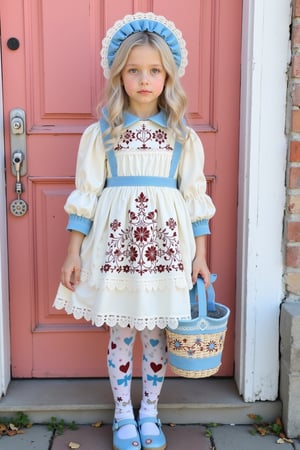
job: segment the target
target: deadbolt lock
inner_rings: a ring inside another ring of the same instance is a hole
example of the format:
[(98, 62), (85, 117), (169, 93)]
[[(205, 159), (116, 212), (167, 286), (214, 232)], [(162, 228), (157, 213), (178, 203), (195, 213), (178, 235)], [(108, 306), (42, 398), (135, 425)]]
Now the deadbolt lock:
[(13, 162), (13, 155), (17, 152), (22, 152), (23, 157), (20, 169), (20, 176), (24, 176), (27, 171), (27, 165), (26, 142), (26, 132), (25, 111), (20, 108), (17, 108), (10, 111), (10, 134), (11, 156), (11, 166), (12, 172), (16, 177), (16, 168)]

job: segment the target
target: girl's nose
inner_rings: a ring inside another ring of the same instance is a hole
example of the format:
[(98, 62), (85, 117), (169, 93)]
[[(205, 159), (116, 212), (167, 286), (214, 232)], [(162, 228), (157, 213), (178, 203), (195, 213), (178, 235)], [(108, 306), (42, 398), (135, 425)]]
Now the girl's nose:
[(148, 84), (149, 80), (148, 75), (146, 72), (142, 72), (141, 75), (140, 83), (141, 82), (143, 84)]

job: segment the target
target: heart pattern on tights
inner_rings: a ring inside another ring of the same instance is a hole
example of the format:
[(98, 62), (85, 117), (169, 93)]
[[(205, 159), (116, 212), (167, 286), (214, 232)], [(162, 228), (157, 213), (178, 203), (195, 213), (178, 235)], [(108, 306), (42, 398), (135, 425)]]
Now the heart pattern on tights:
[(121, 372), (126, 373), (127, 373), (128, 370), (130, 365), (130, 364), (129, 360), (125, 365), (120, 365), (119, 368)]
[(162, 364), (157, 364), (153, 362), (152, 363), (151, 361), (150, 366), (154, 373), (155, 373), (159, 372), (162, 368)]

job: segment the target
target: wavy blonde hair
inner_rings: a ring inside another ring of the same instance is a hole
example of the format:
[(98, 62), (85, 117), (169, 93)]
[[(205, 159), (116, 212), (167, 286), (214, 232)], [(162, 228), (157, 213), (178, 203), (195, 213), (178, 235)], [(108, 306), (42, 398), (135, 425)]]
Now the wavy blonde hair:
[(138, 32), (131, 35), (124, 40), (117, 52), (110, 71), (110, 76), (107, 82), (105, 99), (108, 117), (104, 117), (110, 125), (105, 134), (110, 134), (111, 138), (108, 142), (112, 144), (116, 142), (120, 135), (124, 125), (123, 120), (123, 111), (129, 108), (129, 98), (122, 84), (121, 73), (125, 66), (131, 50), (137, 46), (149, 45), (156, 49), (160, 52), (163, 66), (166, 72), (166, 79), (164, 89), (158, 100), (158, 108), (166, 111), (168, 118), (167, 126), (175, 133), (176, 141), (184, 142), (188, 133), (188, 130), (185, 124), (184, 115), (186, 110), (187, 100), (184, 90), (179, 80), (177, 68), (173, 56), (169, 47), (162, 37), (154, 33), (144, 32)]

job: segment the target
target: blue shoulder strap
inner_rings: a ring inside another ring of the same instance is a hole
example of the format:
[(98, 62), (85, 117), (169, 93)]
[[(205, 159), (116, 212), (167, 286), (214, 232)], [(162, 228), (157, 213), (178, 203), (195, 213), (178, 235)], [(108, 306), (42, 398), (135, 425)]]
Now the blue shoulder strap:
[(177, 141), (176, 140), (175, 146), (173, 152), (170, 169), (169, 176), (170, 178), (174, 178), (179, 162), (181, 154), (182, 148), (182, 144)]
[[(117, 162), (114, 149), (113, 148), (109, 150), (107, 150), (107, 153), (109, 164), (111, 171), (113, 177), (117, 176)], [(104, 142), (104, 144), (106, 144), (110, 138), (110, 134), (108, 134), (104, 136), (104, 132), (109, 128), (109, 125), (107, 121), (102, 118), (100, 118), (100, 126), (102, 134), (102, 138)]]

